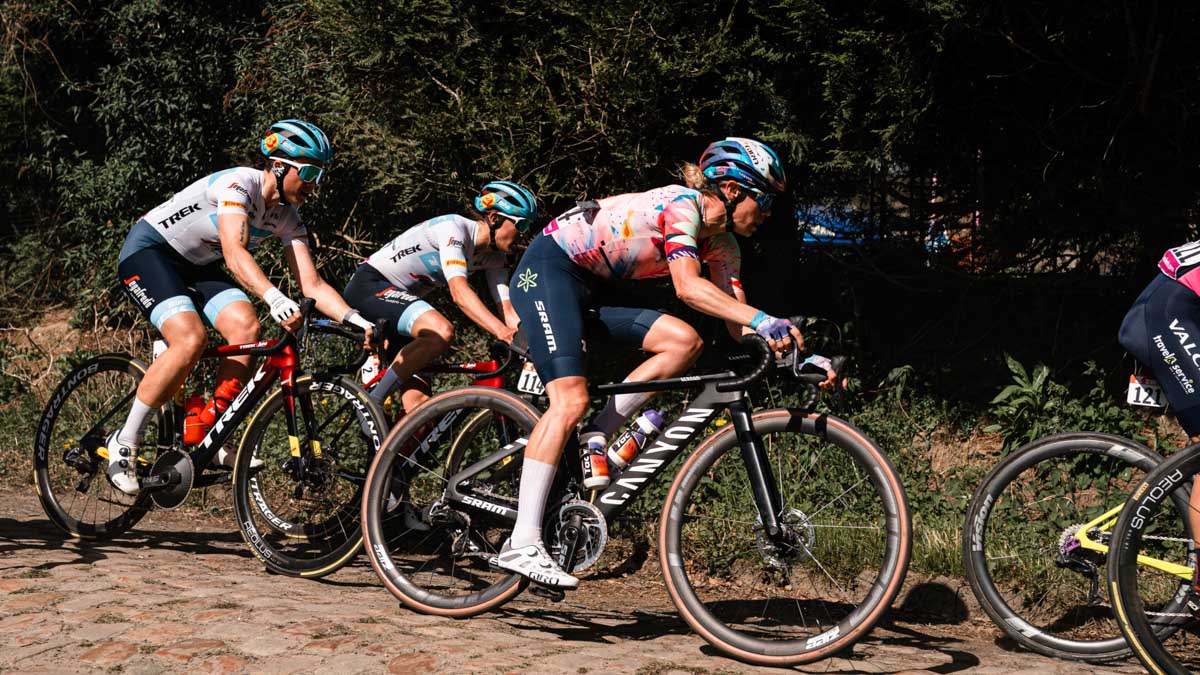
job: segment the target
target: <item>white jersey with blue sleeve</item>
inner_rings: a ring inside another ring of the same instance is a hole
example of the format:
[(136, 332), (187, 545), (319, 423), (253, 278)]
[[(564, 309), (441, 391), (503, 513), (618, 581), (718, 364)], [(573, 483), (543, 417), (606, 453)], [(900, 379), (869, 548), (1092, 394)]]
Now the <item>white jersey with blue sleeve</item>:
[(494, 300), (498, 302), (509, 300), (508, 274), (504, 253), (495, 250), (476, 256), (475, 245), (479, 222), (458, 215), (450, 214), (429, 219), (410, 228), (370, 256), (366, 261), (400, 289), (419, 297), (424, 296), (435, 288), (448, 286), (450, 278), (465, 277), (476, 270), (485, 270), (489, 289)]
[(240, 215), (248, 217), (249, 236), (246, 249), (253, 250), (263, 241), (272, 236), (278, 237), (285, 246), (295, 243), (307, 244), (307, 232), (295, 207), (281, 204), (268, 210), (264, 206), (262, 170), (245, 167), (239, 167), (214, 173), (198, 180), (177, 193), (169, 200), (152, 209), (142, 217), (171, 247), (187, 260), (198, 265), (206, 265), (223, 258), (217, 224), (218, 216), (226, 214)]

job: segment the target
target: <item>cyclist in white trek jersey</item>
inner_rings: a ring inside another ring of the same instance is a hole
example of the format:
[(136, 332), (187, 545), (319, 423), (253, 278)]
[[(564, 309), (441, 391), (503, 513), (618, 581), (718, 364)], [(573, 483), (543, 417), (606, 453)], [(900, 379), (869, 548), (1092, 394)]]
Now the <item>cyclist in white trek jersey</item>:
[[(289, 332), (300, 326), (299, 306), (272, 284), (249, 253), (269, 236), (281, 239), (285, 259), (304, 296), (315, 298), (317, 308), (327, 316), (354, 323), (370, 332), (371, 324), (346, 304), (337, 291), (321, 279), (309, 251), (307, 232), (297, 212), (316, 188), (332, 154), (328, 138), (317, 126), (299, 120), (284, 120), (273, 124), (259, 146), (268, 163), (264, 169), (242, 167), (221, 171), (200, 179), (144, 215), (132, 228), (119, 255), (118, 274), (129, 298), (164, 336), (168, 348), (150, 365), (139, 385), (125, 424), (107, 439), (108, 479), (119, 489), (131, 495), (139, 492), (136, 457), (146, 419), (180, 388), (207, 345), (204, 320), (232, 344), (258, 341), (261, 327), (244, 287), (269, 304), (272, 316)], [(217, 390), (209, 404), (210, 413), (237, 394), (248, 374), (251, 356), (223, 358), (217, 372)], [(223, 448), (214, 460), (217, 465), (228, 465), (231, 459)], [(220, 268), (222, 260), (234, 277)]]
[[(429, 397), (428, 385), (412, 375), (446, 351), (454, 337), (454, 326), (438, 311), (421, 298), (437, 287), (449, 287), (454, 301), (471, 320), (498, 339), (510, 343), (519, 321), (509, 300), (508, 273), (505, 254), (514, 251), (518, 241), (537, 217), (536, 199), (528, 189), (509, 181), (493, 181), (484, 186), (473, 202), (478, 212), (473, 218), (452, 214), (439, 216), (417, 224), (371, 255), (357, 270), (343, 292), (348, 303), (382, 328), (393, 350), (398, 343), (403, 346), (370, 396), (381, 402), (400, 384), (404, 409), (409, 410)], [(491, 313), (467, 281), (468, 274), (484, 269), (488, 288), (503, 317)]]

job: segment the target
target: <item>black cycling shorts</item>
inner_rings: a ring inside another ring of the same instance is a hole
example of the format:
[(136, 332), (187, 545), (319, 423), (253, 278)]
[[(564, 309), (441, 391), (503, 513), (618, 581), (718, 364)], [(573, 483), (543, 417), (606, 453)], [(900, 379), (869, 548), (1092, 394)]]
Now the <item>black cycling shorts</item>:
[(198, 312), (197, 306), (204, 308), (201, 316), (214, 327), (218, 314), (232, 302), (241, 301), (250, 302), (249, 297), (220, 266), (220, 262), (199, 266), (186, 260), (166, 243), (137, 250), (118, 263), (119, 279), (128, 297), (158, 330), (167, 319), (182, 312)]
[[(589, 271), (575, 264), (550, 236), (538, 235), (529, 246), (515, 270), (510, 283), (511, 301), (529, 341), (530, 355), (542, 381), (547, 383), (559, 378), (585, 375), (585, 327), (584, 310), (588, 307), (600, 280)], [(593, 338), (608, 338), (625, 345), (640, 348), (648, 331), (663, 313), (652, 309), (604, 306), (598, 309), (598, 325), (588, 325), (586, 333)]]
[(1119, 342), (1154, 374), (1181, 425), (1189, 436), (1200, 435), (1200, 325), (1200, 296), (1187, 287), (1159, 273), (1142, 292), (1124, 318), (1119, 333)]
[(411, 338), (413, 325), (418, 318), (429, 311), (435, 311), (433, 307), (419, 297), (397, 287), (373, 266), (364, 262), (357, 269), (345, 288), (343, 296), (348, 305), (358, 310), (364, 317), (382, 327), (386, 338), (407, 342)]

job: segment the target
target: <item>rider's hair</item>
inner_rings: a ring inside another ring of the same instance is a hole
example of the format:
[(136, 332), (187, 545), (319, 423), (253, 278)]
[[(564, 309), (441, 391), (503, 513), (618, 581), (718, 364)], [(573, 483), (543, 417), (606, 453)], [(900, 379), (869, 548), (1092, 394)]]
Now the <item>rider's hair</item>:
[(715, 195), (717, 185), (703, 174), (702, 170), (698, 165), (691, 163), (682, 163), (679, 167), (679, 174), (683, 179), (687, 187), (701, 192), (706, 194)]

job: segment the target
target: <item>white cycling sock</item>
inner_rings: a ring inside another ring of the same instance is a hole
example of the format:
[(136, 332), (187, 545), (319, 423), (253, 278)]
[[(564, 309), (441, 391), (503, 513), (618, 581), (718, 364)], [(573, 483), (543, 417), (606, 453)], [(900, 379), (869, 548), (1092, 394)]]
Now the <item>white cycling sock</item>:
[(526, 458), (523, 464), (519, 495), (517, 520), (511, 535), (510, 544), (513, 549), (541, 542), (542, 517), (546, 502), (556, 471), (557, 466)]
[[(610, 397), (605, 407), (591, 422), (590, 426), (604, 434), (606, 438), (613, 438), (617, 430), (621, 428), (631, 415), (642, 407), (650, 398), (651, 392), (632, 393), (618, 394)], [(630, 378), (626, 378), (623, 382), (631, 382)]]
[(129, 447), (136, 447), (140, 445), (142, 432), (148, 417), (153, 408), (143, 402), (135, 396), (129, 415), (124, 425), (117, 436), (118, 442)]
[(400, 381), (394, 369), (389, 367), (375, 387), (370, 393), (370, 397), (376, 402), (382, 404)]

